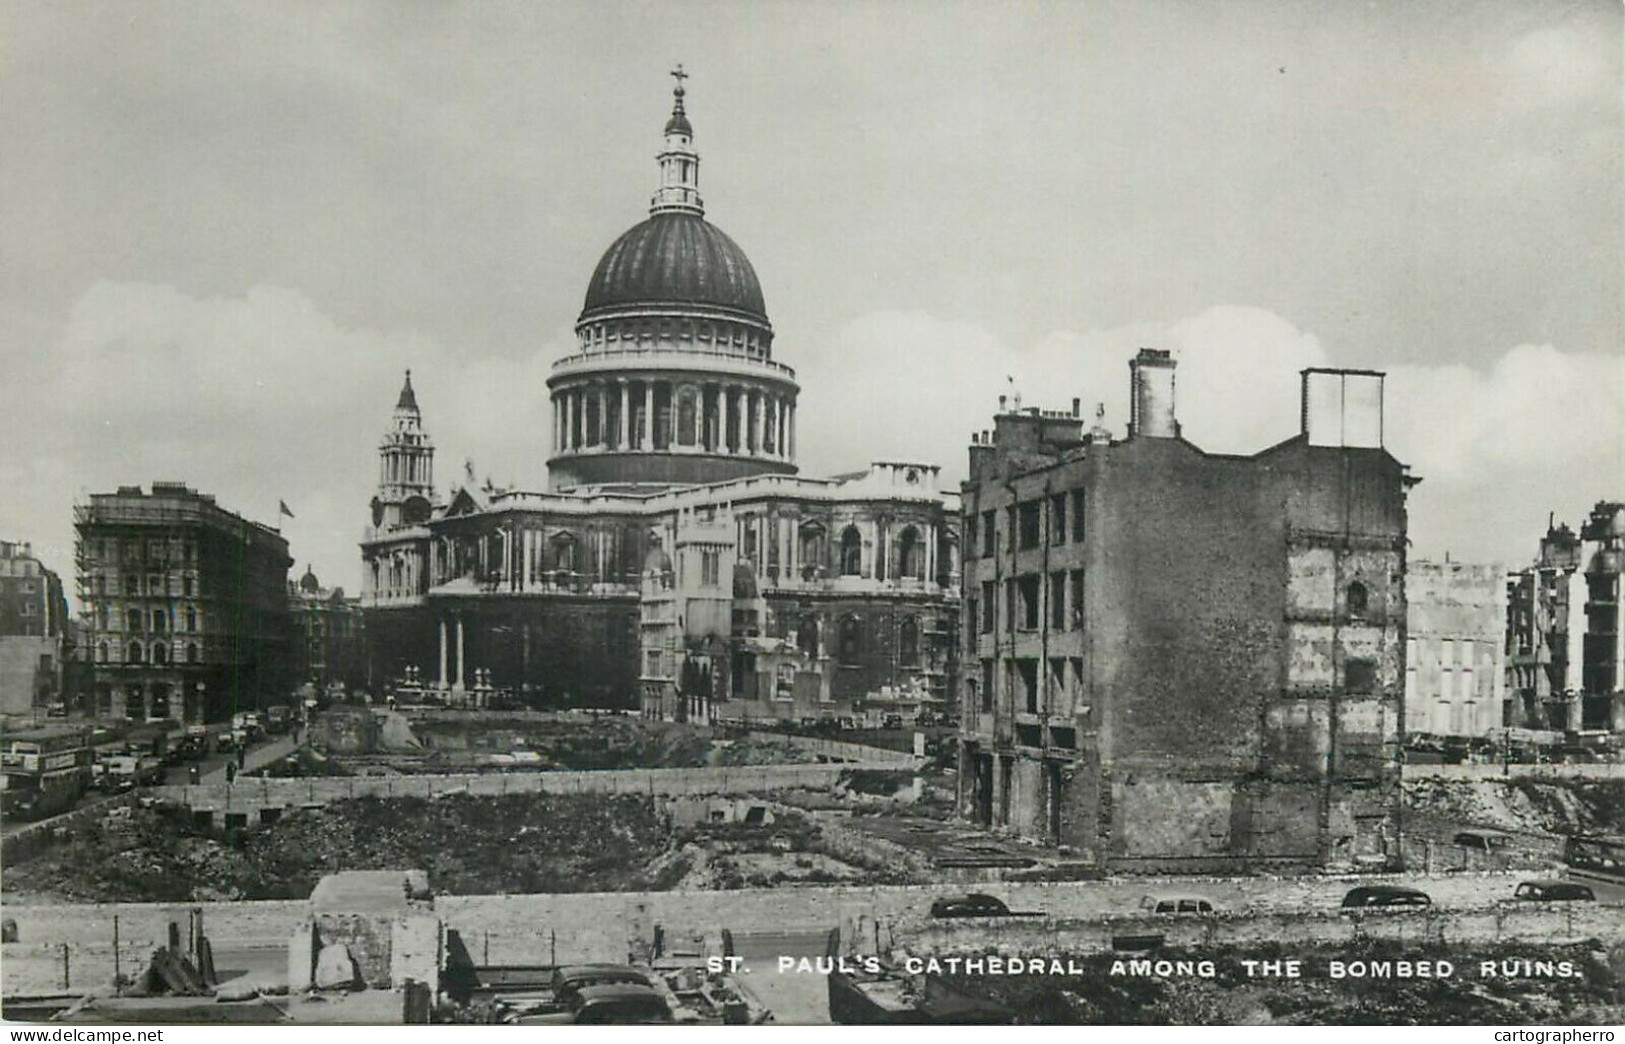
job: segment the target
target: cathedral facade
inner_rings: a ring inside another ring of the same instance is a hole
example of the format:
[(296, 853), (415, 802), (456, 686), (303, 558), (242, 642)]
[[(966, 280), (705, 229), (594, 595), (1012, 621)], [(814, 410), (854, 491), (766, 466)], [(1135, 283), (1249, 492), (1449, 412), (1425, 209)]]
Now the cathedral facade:
[(909, 461), (877, 461), (864, 471), (822, 479), (802, 477), (795, 462), (799, 390), (794, 369), (774, 357), (774, 333), (755, 271), (742, 249), (704, 217), (694, 139), (680, 73), (648, 218), (617, 238), (594, 269), (577, 325), (577, 350), (556, 361), (547, 383), (552, 406), (548, 486), (543, 492), (464, 483), (442, 495), (433, 482), (433, 448), (408, 374), (380, 449), (379, 483), (363, 544), (363, 601), (375, 684), (477, 706), (501, 697), (530, 706), (631, 709), (678, 720), (865, 717), (946, 710), (955, 675), (960, 558), (958, 493), (940, 489), (937, 466)]

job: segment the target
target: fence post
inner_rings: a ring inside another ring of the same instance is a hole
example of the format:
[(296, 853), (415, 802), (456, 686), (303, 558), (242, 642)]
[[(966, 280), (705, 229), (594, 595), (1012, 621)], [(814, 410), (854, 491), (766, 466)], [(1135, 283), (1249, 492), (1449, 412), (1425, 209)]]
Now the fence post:
[(71, 988), (71, 978), (70, 945), (66, 943), (61, 944), (62, 952), (62, 987), (65, 992)]
[(120, 924), (119, 915), (115, 912), (112, 917), (113, 951), (115, 970), (115, 991), (122, 991), (122, 980), (120, 954)]

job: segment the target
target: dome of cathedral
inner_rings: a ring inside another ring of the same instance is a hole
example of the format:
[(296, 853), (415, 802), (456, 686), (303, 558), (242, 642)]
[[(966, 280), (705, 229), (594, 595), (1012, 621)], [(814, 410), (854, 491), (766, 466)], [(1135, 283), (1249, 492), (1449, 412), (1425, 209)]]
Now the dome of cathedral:
[(761, 287), (751, 263), (737, 243), (698, 214), (678, 211), (657, 213), (620, 236), (604, 254), (591, 277), (581, 319), (631, 306), (692, 306), (741, 313), (765, 324), (767, 320)]

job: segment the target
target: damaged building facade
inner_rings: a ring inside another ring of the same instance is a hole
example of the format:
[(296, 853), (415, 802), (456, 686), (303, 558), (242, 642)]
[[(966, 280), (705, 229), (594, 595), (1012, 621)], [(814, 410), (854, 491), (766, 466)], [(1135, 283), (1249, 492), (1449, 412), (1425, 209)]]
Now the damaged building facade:
[(1406, 585), (1407, 615), (1407, 646), (1405, 692), (1407, 736), (1441, 739), (1488, 739), (1502, 727), (1505, 680), (1504, 632), (1507, 594), (1503, 566), (1418, 560), (1409, 562)]
[(974, 822), (1074, 851), (1104, 868), (1221, 872), (1263, 866), (1394, 866), (1399, 860), (1399, 751), (1404, 728), (1406, 495), (1413, 478), (1382, 446), (1382, 375), (1362, 371), (1304, 370), (1300, 434), (1252, 456), (1210, 455), (1181, 437), (1174, 401), (1175, 362), (1166, 351), (1142, 350), (1132, 362), (1129, 437), (1119, 441), (1071, 413), (1000, 409), (993, 430), (973, 437), (963, 498), (965, 557), (959, 809)]
[(954, 668), (959, 561), (957, 493), (938, 489), (938, 468), (919, 462), (880, 462), (861, 472), (824, 479), (802, 477), (795, 459), (800, 389), (793, 369), (778, 359), (759, 281), (744, 251), (705, 218), (698, 187), (699, 159), (680, 81), (658, 159), (661, 177), (647, 218), (612, 243), (593, 272), (576, 326), (577, 349), (555, 363), (547, 383), (552, 409), (546, 490), (502, 489), (475, 480), (471, 465), (446, 497), (434, 487), (434, 452), (409, 374), (380, 449), (379, 486), (362, 544), (364, 609), (375, 684), (437, 693), (450, 702), (482, 705), (501, 693), (530, 705), (639, 709), (653, 717), (825, 717), (884, 707), (946, 706)]
[(1620, 624), (1621, 573), (1625, 571), (1625, 503), (1598, 501), (1577, 535), (1567, 524), (1549, 524), (1534, 563), (1510, 575), (1507, 583), (1506, 650), (1507, 694), (1504, 723), (1511, 727), (1560, 732), (1625, 733), (1625, 637)]

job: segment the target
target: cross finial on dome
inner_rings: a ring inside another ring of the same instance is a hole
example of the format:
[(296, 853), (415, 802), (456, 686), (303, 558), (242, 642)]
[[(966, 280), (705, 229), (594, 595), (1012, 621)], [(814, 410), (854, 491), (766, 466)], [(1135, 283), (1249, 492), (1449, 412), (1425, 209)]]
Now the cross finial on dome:
[(665, 147), (658, 157), (662, 172), (660, 187), (651, 203), (651, 214), (681, 212), (703, 216), (703, 205), (698, 194), (698, 174), (699, 158), (692, 145), (693, 128), (686, 115), (684, 101), (686, 90), (684, 81), (690, 76), (679, 62), (669, 73), (674, 79), (672, 112), (664, 128)]

